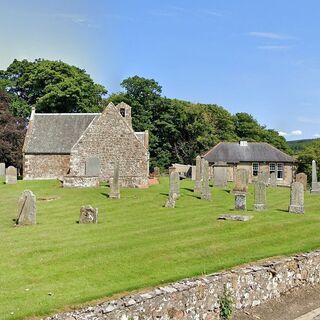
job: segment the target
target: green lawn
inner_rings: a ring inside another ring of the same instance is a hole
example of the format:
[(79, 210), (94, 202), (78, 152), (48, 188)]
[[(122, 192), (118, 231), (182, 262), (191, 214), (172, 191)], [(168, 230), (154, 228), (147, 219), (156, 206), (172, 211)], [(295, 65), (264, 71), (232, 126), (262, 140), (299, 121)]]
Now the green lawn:
[[(320, 247), (320, 198), (306, 193), (306, 213), (302, 215), (288, 214), (289, 188), (268, 189), (269, 210), (263, 213), (251, 212), (253, 200), (252, 187), (250, 190), (248, 202), (249, 214), (254, 215), (254, 219), (248, 222), (216, 221), (217, 215), (231, 211), (234, 200), (233, 195), (221, 189), (213, 189), (212, 202), (206, 202), (199, 199), (192, 193), (193, 182), (186, 180), (182, 182), (182, 196), (177, 202), (177, 209), (167, 209), (162, 207), (167, 197), (169, 179), (163, 178), (160, 185), (153, 186), (148, 189), (122, 189), (120, 201), (106, 198), (108, 188), (104, 187), (97, 189), (61, 189), (57, 181), (19, 181), (17, 185), (0, 184), (0, 319), (21, 319), (28, 316), (41, 315), (70, 306), (105, 297), (117, 293), (160, 284), (191, 276), (213, 272), (266, 257), (310, 250)], [(13, 220), (16, 216), (17, 199), (24, 189), (32, 189), (38, 198), (55, 197), (53, 201), (38, 200), (37, 226), (28, 227), (14, 227)], [(90, 204), (99, 208), (99, 223), (95, 225), (77, 225), (80, 205)]]

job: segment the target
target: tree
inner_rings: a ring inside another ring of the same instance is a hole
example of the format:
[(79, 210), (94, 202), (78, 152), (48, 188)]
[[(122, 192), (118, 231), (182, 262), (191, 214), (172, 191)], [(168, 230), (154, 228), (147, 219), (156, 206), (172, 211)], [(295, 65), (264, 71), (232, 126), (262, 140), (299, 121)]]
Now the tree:
[(26, 111), (26, 106), (29, 106), (28, 111), (30, 113), (30, 106), (34, 105), (38, 112), (95, 112), (99, 111), (102, 100), (102, 96), (107, 93), (106, 89), (102, 86), (94, 83), (90, 77), (85, 71), (74, 66), (71, 66), (61, 61), (52, 61), (39, 59), (32, 62), (25, 60), (20, 61), (16, 60), (4, 71), (0, 71), (0, 84), (5, 85), (6, 89), (9, 93), (14, 95), (16, 100), (12, 99), (10, 107), (15, 115), (25, 115)]
[(9, 95), (5, 91), (0, 91), (0, 162), (4, 162), (7, 166), (12, 165), (20, 169), (22, 168), (22, 150), (24, 138), (26, 130), (26, 123), (23, 118), (15, 117), (12, 115), (9, 109), (10, 99)]

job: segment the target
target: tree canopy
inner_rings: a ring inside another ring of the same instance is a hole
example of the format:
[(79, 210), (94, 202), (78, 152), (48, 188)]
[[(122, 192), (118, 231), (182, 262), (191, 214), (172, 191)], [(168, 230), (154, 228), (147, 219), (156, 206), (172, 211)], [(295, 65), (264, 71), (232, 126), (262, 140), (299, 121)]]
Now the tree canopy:
[(32, 62), (25, 60), (20, 61), (14, 60), (9, 67), (5, 70), (0, 71), (0, 87), (5, 88), (8, 93), (12, 94), (13, 98), (11, 99), (10, 108), (14, 115), (25, 116), (30, 112), (30, 106), (34, 105), (38, 112), (95, 112), (99, 111), (103, 96), (108, 91), (101, 85), (95, 84), (88, 74), (83, 70), (60, 61), (54, 61), (39, 59)]

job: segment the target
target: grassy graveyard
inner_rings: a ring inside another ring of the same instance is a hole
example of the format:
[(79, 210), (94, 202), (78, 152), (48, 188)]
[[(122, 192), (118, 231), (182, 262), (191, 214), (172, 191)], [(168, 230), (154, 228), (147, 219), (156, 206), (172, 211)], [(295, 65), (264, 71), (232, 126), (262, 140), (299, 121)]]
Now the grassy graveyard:
[[(231, 213), (235, 197), (224, 189), (212, 189), (212, 202), (201, 201), (192, 191), (194, 182), (185, 179), (181, 184), (181, 197), (178, 201), (175, 209), (162, 208), (167, 198), (169, 180), (162, 177), (161, 184), (145, 189), (121, 189), (121, 200), (107, 199), (108, 187), (93, 189), (62, 189), (57, 181), (18, 181), (17, 185), (0, 184), (0, 289), (0, 319), (20, 319), (30, 316), (37, 316), (89, 301), (140, 288), (158, 285), (186, 277), (210, 273), (263, 258), (311, 250), (320, 247), (320, 196), (305, 194), (305, 215), (288, 214), (289, 188), (267, 188), (268, 211), (262, 212), (253, 212), (253, 186), (249, 188), (248, 213), (255, 218), (247, 222), (217, 221), (217, 216), (224, 213)], [(31, 189), (37, 197), (37, 225), (29, 227), (14, 227), (18, 197), (24, 189)], [(99, 223), (95, 225), (78, 225), (80, 206), (87, 204), (99, 208)]]

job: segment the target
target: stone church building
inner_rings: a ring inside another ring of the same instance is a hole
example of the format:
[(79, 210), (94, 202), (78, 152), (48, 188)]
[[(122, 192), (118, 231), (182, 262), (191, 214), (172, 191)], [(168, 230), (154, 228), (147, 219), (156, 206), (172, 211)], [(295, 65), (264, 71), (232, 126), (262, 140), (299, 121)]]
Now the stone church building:
[(64, 113), (59, 114), (37, 113), (33, 108), (23, 148), (23, 176), (25, 180), (42, 179), (60, 179), (72, 186), (91, 186), (93, 181), (107, 181), (113, 177), (115, 165), (119, 162), (119, 181), (122, 186), (135, 187), (148, 186), (149, 166), (148, 137), (148, 131), (142, 132), (133, 132), (131, 118), (131, 107), (123, 102), (116, 106), (110, 103), (102, 113)]

